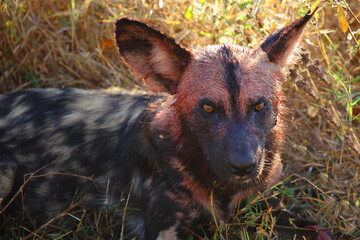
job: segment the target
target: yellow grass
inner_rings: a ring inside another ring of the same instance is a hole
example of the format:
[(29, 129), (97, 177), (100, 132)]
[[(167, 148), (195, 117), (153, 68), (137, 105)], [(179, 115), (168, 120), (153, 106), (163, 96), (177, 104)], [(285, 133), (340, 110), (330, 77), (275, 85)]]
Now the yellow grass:
[[(117, 86), (128, 88), (143, 87), (127, 70), (118, 54), (113, 41), (114, 22), (122, 15), (140, 19), (161, 29), (182, 44), (189, 47), (226, 42), (234, 43), (255, 48), (268, 34), (296, 19), (310, 9), (314, 2), (297, 0), (289, 1), (263, 0), (246, 3), (242, 0), (234, 1), (179, 1), (161, 0), (155, 1), (135, 0), (87, 0), (79, 1), (31, 0), (25, 1), (4, 0), (0, 4), (0, 93), (35, 87), (75, 87), (93, 89)], [(340, 1), (328, 1), (320, 3), (316, 16), (307, 29), (302, 46), (300, 61), (291, 71), (288, 80), (284, 85), (287, 105), (290, 109), (287, 116), (288, 132), (283, 157), (285, 165), (285, 177), (295, 174), (284, 183), (285, 189), (296, 201), (288, 197), (284, 198), (287, 208), (322, 224), (326, 227), (337, 227), (334, 231), (338, 237), (351, 239), (360, 238), (360, 161), (359, 126), (360, 102), (351, 105), (360, 94), (350, 95), (360, 91), (360, 70), (358, 42), (360, 38), (360, 5), (356, 0)], [(266, 234), (259, 228), (258, 236)], [(335, 100), (344, 95), (345, 99)]]

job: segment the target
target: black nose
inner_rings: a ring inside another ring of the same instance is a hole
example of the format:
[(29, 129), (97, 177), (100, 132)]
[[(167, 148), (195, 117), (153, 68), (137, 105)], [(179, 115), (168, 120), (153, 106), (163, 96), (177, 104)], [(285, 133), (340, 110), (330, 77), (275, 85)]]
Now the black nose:
[(256, 166), (255, 164), (251, 164), (253, 165), (242, 166), (238, 167), (240, 166), (231, 165), (232, 167), (232, 172), (234, 175), (241, 176), (245, 176), (250, 174), (253, 173), (254, 170)]
[(234, 175), (241, 176), (245, 176), (250, 174), (253, 173), (256, 167), (255, 158), (253, 154), (237, 155), (238, 154), (234, 155), (229, 158), (231, 169), (232, 167), (232, 172)]

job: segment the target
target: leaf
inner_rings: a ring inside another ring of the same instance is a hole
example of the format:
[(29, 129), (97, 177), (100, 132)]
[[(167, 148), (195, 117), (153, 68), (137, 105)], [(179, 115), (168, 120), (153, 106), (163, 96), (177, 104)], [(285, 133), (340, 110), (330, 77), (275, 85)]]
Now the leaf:
[(212, 37), (210, 36), (212, 36), (211, 33), (206, 32), (202, 31), (201, 30), (199, 34), (202, 36)]
[(308, 111), (307, 109), (307, 113), (311, 118), (315, 118), (317, 115), (319, 111), (319, 108), (313, 106), (309, 106)]
[(244, 21), (245, 19), (245, 15), (243, 13), (239, 13), (235, 20), (236, 21), (241, 20), (239, 21)]
[(290, 225), (292, 225), (293, 227), (294, 223), (294, 219), (292, 218), (287, 219), (289, 220)]
[(260, 231), (263, 235), (268, 237), (269, 236), (268, 233), (263, 229), (261, 228), (259, 229)]
[(354, 106), (360, 101), (360, 97), (357, 97), (351, 104), (352, 108)]
[(338, 8), (339, 18), (339, 22), (341, 30), (345, 33), (347, 31), (348, 25), (344, 15), (341, 9), (340, 8), (339, 6)]
[(340, 98), (332, 99), (331, 102), (335, 102), (344, 100), (345, 98), (346, 100), (346, 97), (342, 97)]
[(341, 30), (345, 33), (347, 30), (348, 25), (347, 24), (346, 20), (342, 15), (339, 19), (340, 26)]
[(192, 19), (194, 14), (193, 13), (193, 6), (190, 6), (186, 8), (185, 13), (185, 17), (188, 19)]
[(347, 231), (347, 229), (340, 226), (338, 226), (339, 229), (345, 231)]
[(114, 44), (113, 39), (105, 39), (99, 43), (100, 48), (103, 49), (115, 48)]
[(294, 195), (295, 194), (295, 190), (292, 188), (288, 187), (284, 187), (284, 191), (290, 195)]
[(250, 1), (246, 1), (240, 4), (239, 5), (240, 10), (242, 10), (249, 4), (253, 2), (252, 0), (248, 0)]
[(315, 2), (311, 8), (311, 14), (316, 10), (318, 5), (321, 1), (319, 0)]

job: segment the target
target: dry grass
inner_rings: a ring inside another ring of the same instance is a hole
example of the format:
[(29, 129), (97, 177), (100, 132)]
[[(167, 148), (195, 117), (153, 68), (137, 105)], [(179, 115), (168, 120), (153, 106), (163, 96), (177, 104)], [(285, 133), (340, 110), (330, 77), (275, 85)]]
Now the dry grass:
[[(0, 21), (0, 93), (34, 87), (75, 87), (91, 89), (115, 86), (130, 88), (142, 86), (129, 73), (124, 66), (113, 43), (114, 22), (120, 16), (125, 15), (149, 22), (158, 27), (186, 46), (231, 42), (251, 47), (255, 47), (271, 32), (303, 15), (312, 4), (308, 1), (277, 1), (273, 0), (248, 2), (242, 1), (179, 1), (161, 0), (157, 1), (133, 0), (116, 1), (112, 0), (54, 1), (31, 0), (25, 1), (6, 0), (1, 2)], [(328, 0), (321, 3), (316, 17), (309, 26), (303, 44), (304, 49), (300, 63), (292, 70), (288, 80), (284, 85), (289, 110), (288, 119), (288, 134), (283, 156), (285, 167), (285, 177), (293, 174), (284, 184), (283, 191), (292, 197), (285, 197), (286, 206), (291, 210), (303, 216), (321, 223), (325, 226), (337, 227), (334, 231), (339, 238), (350, 239), (360, 238), (360, 146), (359, 142), (360, 130), (360, 102), (353, 104), (360, 96), (360, 70), (359, 55), (360, 23), (356, 18), (360, 18), (360, 6), (357, 1), (348, 1), (349, 7), (344, 1)], [(46, 234), (51, 232), (55, 236), (71, 239), (81, 236), (85, 239), (95, 232), (100, 239), (105, 235), (99, 233), (109, 225), (108, 221), (111, 217), (103, 221), (105, 228), (99, 225), (104, 213), (95, 214), (87, 223), (89, 227), (85, 227), (85, 217), (80, 213), (81, 219), (75, 219), (78, 227), (72, 232), (58, 224), (45, 233), (30, 234), (24, 229), (16, 230), (16, 225), (12, 227), (13, 231), (24, 236), (51, 236)], [(343, 15), (349, 29), (345, 33), (341, 31), (338, 20)], [(251, 211), (246, 215), (251, 219), (260, 217)], [(229, 226), (225, 224), (222, 236), (226, 236)], [(257, 235), (251, 238), (261, 239), (261, 225)], [(238, 234), (245, 236), (246, 232), (243, 228)], [(87, 233), (82, 235), (76, 235), (77, 231)]]

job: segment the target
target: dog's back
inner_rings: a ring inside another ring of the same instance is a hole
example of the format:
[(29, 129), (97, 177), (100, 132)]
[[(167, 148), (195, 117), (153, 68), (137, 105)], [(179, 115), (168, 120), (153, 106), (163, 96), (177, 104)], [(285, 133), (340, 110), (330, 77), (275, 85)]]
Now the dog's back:
[[(145, 139), (139, 136), (141, 131), (139, 123), (146, 121), (145, 117), (146, 108), (150, 102), (160, 99), (160, 96), (122, 91), (118, 92), (94, 91), (88, 91), (76, 89), (32, 89), (34, 90), (19, 91), (0, 96), (0, 160), (2, 168), (0, 197), (4, 199), (12, 188), (14, 194), (35, 171), (36, 173), (24, 188), (23, 200), (37, 212), (43, 212), (53, 216), (66, 208), (72, 200), (76, 191), (97, 194), (89, 199), (99, 206), (105, 202), (107, 179), (112, 179), (120, 184), (130, 182), (133, 174), (131, 170), (135, 168), (128, 165), (142, 164), (138, 146), (144, 146)], [(15, 209), (20, 206), (15, 202), (10, 205)]]

